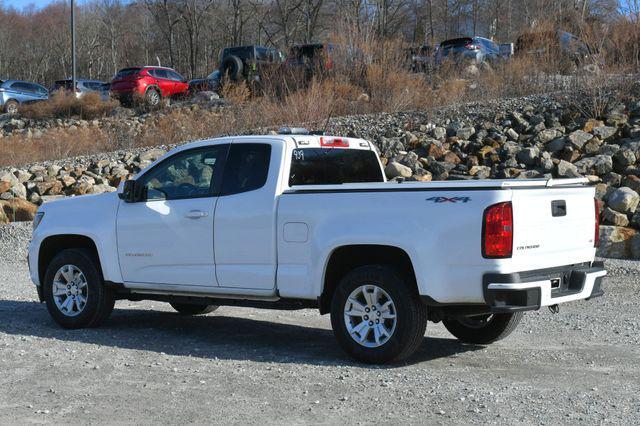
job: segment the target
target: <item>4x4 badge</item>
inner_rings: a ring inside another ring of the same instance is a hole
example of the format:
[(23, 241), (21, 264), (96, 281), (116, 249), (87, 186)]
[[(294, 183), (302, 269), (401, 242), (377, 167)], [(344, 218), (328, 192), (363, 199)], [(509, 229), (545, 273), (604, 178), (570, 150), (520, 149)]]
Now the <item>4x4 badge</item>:
[(458, 202), (462, 203), (466, 203), (472, 199), (469, 197), (445, 197), (439, 196), (441, 197), (431, 197), (426, 199), (426, 201), (432, 201), (435, 203), (458, 203)]

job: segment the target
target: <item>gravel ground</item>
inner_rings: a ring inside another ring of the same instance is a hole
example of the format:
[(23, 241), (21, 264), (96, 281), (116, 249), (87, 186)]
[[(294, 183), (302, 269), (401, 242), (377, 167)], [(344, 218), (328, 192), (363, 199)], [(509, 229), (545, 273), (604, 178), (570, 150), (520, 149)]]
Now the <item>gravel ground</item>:
[(606, 296), (595, 300), (564, 305), (556, 316), (545, 310), (528, 313), (518, 329), (507, 339), (487, 347), (458, 344), (440, 324), (429, 324), (421, 350), (406, 364), (375, 368), (355, 363), (342, 353), (331, 335), (329, 319), (310, 310), (287, 312), (224, 307), (204, 317), (181, 317), (159, 302), (119, 302), (108, 324), (98, 329), (69, 331), (60, 329), (51, 321), (44, 305), (37, 303), (24, 258), (29, 224), (0, 227), (0, 366), (0, 424), (42, 422), (213, 423), (497, 423), (558, 424), (597, 423), (640, 424), (640, 261), (606, 261), (611, 275), (606, 282)]

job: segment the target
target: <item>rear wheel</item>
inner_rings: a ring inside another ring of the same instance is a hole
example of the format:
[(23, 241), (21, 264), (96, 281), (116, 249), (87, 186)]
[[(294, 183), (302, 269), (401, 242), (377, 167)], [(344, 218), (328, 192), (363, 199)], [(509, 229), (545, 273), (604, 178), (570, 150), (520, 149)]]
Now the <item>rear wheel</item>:
[(18, 112), (19, 106), (18, 102), (14, 100), (8, 100), (5, 104), (4, 108), (5, 112), (6, 113), (11, 114), (15, 114)]
[(221, 69), (221, 73), (225, 78), (235, 82), (241, 80), (243, 74), (243, 70), (244, 66), (242, 60), (238, 57), (234, 55), (225, 58), (222, 63)]
[(524, 315), (521, 311), (516, 313), (490, 314), (477, 316), (448, 319), (442, 321), (447, 330), (463, 343), (484, 344), (489, 344), (505, 338), (514, 331)]
[(391, 267), (374, 265), (357, 268), (345, 276), (341, 281), (332, 299), (331, 320), (334, 333), (341, 347), (350, 355), (359, 361), (367, 363), (381, 363), (399, 361), (412, 355), (423, 341), (427, 319), (426, 308), (419, 299), (413, 283), (402, 277)]
[(158, 106), (160, 104), (161, 100), (161, 96), (158, 90), (154, 88), (149, 88), (145, 94), (145, 101), (149, 106), (154, 107)]
[(109, 316), (114, 308), (115, 299), (111, 290), (105, 286), (99, 268), (97, 260), (91, 251), (84, 249), (67, 249), (59, 253), (48, 265), (43, 284), (43, 292), (48, 311), (54, 320), (63, 327), (71, 329), (100, 326)]
[(183, 315), (198, 315), (207, 314), (213, 312), (220, 306), (214, 305), (195, 304), (177, 303), (170, 303), (171, 306), (179, 313)]

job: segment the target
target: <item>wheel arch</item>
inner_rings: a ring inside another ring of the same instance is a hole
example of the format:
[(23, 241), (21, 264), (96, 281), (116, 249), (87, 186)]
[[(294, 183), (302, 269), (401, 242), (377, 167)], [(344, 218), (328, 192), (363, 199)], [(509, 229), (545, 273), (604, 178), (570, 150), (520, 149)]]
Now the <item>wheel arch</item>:
[(159, 94), (161, 98), (165, 96), (164, 95), (162, 92), (162, 91), (159, 86), (155, 83), (151, 84), (149, 84), (145, 89), (144, 93), (145, 95), (151, 90), (155, 90)]
[(319, 301), (319, 306), (321, 314), (329, 313), (333, 295), (341, 279), (349, 272), (357, 267), (376, 264), (392, 266), (400, 274), (411, 282), (418, 293), (418, 286), (413, 262), (406, 250), (396, 246), (381, 244), (354, 244), (340, 246), (333, 249), (327, 259), (322, 280), (322, 290)]
[(92, 238), (85, 235), (77, 234), (59, 234), (46, 237), (41, 243), (38, 252), (38, 276), (41, 284), (44, 282), (44, 278), (48, 265), (55, 256), (63, 250), (70, 249), (87, 249), (94, 255), (97, 262), (98, 271), (103, 275), (102, 271), (100, 258), (96, 243)]

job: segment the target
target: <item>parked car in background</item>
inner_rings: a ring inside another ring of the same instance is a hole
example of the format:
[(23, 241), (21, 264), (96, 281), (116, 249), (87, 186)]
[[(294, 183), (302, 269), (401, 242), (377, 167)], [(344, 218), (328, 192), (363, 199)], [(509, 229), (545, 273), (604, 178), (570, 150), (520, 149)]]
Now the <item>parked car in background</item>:
[(205, 78), (199, 79), (193, 79), (189, 81), (189, 93), (193, 94), (198, 92), (205, 91), (217, 92), (221, 86), (221, 74), (220, 70), (215, 70)]
[[(109, 86), (110, 85), (98, 80), (82, 79), (77, 79), (75, 90), (73, 90), (77, 99), (84, 97), (88, 93), (96, 93), (100, 96), (102, 100), (109, 100)], [(52, 93), (59, 90), (72, 91), (72, 79), (56, 80), (50, 90)]]
[(142, 66), (140, 67), (132, 67), (121, 69), (113, 78), (110, 86), (111, 94), (119, 100), (124, 105), (129, 105), (137, 98), (144, 100), (149, 106), (158, 106), (163, 99), (167, 99), (181, 97), (187, 95), (189, 89), (189, 85), (186, 79), (173, 69), (164, 67), (148, 66)]
[(497, 43), (491, 40), (481, 37), (465, 37), (447, 40), (440, 43), (436, 59), (436, 63), (440, 65), (445, 61), (449, 61), (455, 64), (464, 64), (469, 63), (477, 65), (483, 64), (485, 65), (494, 63), (501, 59), (500, 49)]
[(306, 78), (309, 79), (318, 73), (326, 73), (334, 71), (338, 69), (348, 72), (361, 78), (365, 78), (365, 73), (366, 65), (371, 62), (371, 57), (358, 47), (328, 43), (314, 43), (310, 44), (305, 44), (295, 45), (290, 48), (286, 63), (287, 68), (292, 71), (299, 70), (303, 70)]
[(221, 50), (219, 70), (222, 78), (237, 82), (243, 80), (250, 82), (260, 80), (260, 75), (264, 68), (268, 68), (279, 67), (284, 61), (284, 55), (278, 50), (274, 48), (252, 45), (246, 46), (228, 47)]
[(584, 41), (572, 34), (562, 30), (548, 31), (529, 32), (521, 35), (517, 40), (515, 46), (515, 53), (518, 55), (528, 55), (537, 61), (553, 62), (559, 66), (561, 72), (565, 72), (570, 73), (586, 66), (598, 64), (598, 60), (593, 58), (597, 52)]
[(30, 82), (15, 80), (0, 80), (0, 107), (5, 113), (14, 114), (18, 112), (21, 104), (45, 100), (49, 98), (49, 92), (45, 87), (39, 84)]

